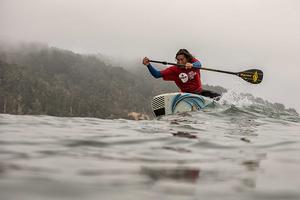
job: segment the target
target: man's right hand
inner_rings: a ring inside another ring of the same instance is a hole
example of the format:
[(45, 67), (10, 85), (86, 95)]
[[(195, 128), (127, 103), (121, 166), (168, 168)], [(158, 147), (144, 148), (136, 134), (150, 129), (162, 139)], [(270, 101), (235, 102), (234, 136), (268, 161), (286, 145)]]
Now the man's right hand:
[(146, 56), (143, 60), (143, 64), (146, 65), (146, 66), (150, 64), (149, 60)]

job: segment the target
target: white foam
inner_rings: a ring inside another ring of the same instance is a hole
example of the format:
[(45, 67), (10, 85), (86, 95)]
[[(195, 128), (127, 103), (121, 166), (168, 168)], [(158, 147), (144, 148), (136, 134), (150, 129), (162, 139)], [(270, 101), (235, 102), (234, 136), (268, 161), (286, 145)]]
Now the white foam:
[(239, 91), (237, 91), (239, 90), (234, 88), (229, 90), (225, 93), (224, 93), (219, 101), (220, 104), (225, 105), (233, 105), (237, 107), (242, 107), (249, 106), (254, 104), (254, 98), (249, 95), (244, 94)]

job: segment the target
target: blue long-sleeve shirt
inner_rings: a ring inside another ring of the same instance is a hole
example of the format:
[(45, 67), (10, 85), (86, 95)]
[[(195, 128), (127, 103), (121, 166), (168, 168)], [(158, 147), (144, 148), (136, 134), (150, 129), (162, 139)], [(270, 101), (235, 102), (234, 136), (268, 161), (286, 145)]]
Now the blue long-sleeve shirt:
[(192, 63), (194, 68), (200, 69), (202, 66), (200, 62), (201, 61), (197, 61), (197, 62)]
[[(149, 71), (154, 78), (161, 78), (162, 76), (160, 71), (155, 68), (150, 64), (148, 64), (147, 67)], [(200, 69), (202, 65), (201, 65), (200, 61), (198, 61), (193, 63), (192, 63), (194, 68)]]
[(155, 68), (150, 64), (148, 64), (147, 67), (149, 71), (154, 78), (161, 78), (162, 76), (160, 72), (160, 71)]

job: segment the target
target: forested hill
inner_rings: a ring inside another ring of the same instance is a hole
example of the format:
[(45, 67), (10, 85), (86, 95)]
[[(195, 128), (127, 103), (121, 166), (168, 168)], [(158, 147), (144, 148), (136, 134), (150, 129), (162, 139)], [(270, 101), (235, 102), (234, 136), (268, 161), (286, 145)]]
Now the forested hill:
[[(150, 101), (153, 96), (161, 93), (177, 91), (173, 84), (154, 79), (149, 74), (145, 68), (141, 73), (132, 73), (119, 66), (111, 66), (101, 61), (97, 56), (91, 55), (81, 55), (69, 51), (33, 44), (15, 48), (9, 49), (0, 45), (0, 113), (23, 114), (36, 114), (60, 116), (76, 116), (89, 117), (112, 118), (127, 118), (129, 112), (136, 112), (150, 114)], [(215, 90), (226, 91), (220, 87), (215, 87)]]

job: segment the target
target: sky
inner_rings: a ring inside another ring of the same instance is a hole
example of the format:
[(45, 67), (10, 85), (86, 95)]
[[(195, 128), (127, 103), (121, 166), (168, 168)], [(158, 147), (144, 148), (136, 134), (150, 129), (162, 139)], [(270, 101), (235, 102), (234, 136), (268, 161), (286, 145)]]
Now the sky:
[(16, 41), (41, 42), (60, 48), (71, 50), (77, 53), (99, 53), (122, 60), (140, 60), (145, 56), (153, 59), (174, 62), (174, 57), (179, 48), (186, 48), (197, 58), (201, 60), (204, 67), (237, 72), (253, 68), (261, 69), (264, 73), (264, 81), (258, 85), (252, 85), (235, 76), (212, 72), (202, 71), (202, 83), (212, 85), (219, 85), (229, 89), (250, 93), (269, 101), (282, 103), (287, 107), (295, 108), (300, 112), (300, 88), (298, 78), (300, 74), (300, 1), (295, 0), (159, 0), (0, 0), (0, 38)]

